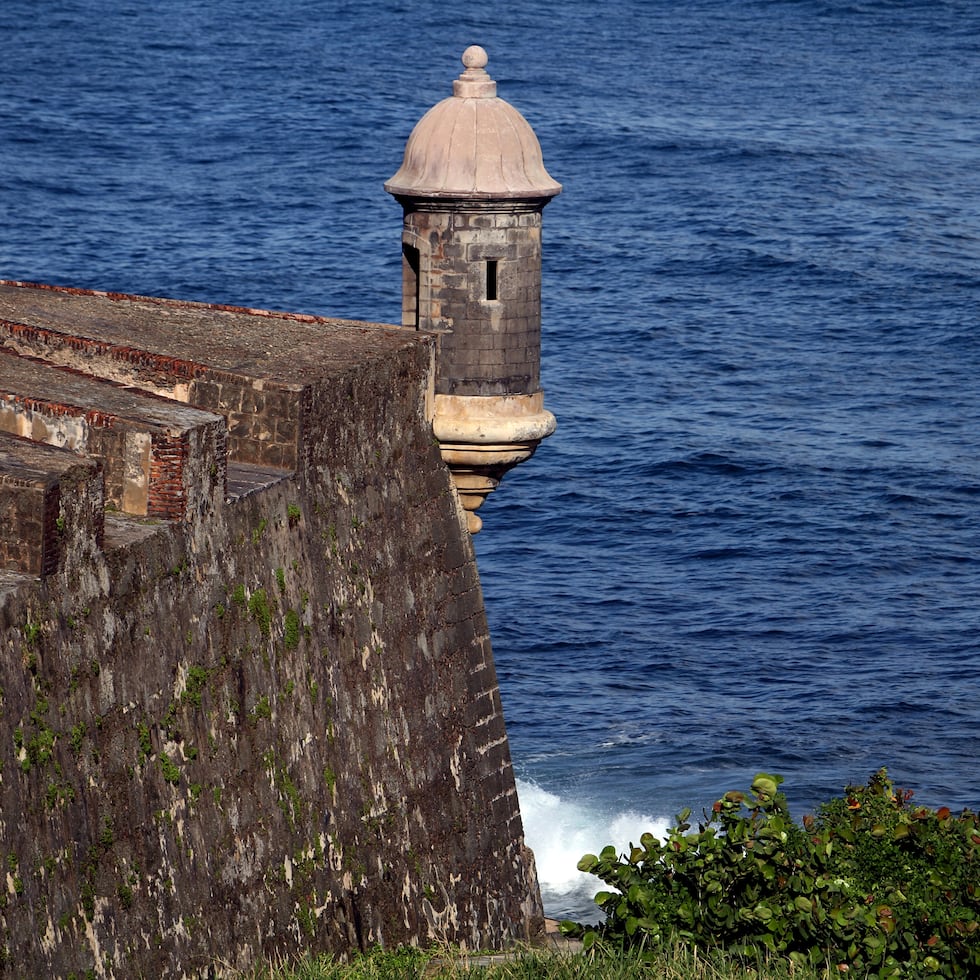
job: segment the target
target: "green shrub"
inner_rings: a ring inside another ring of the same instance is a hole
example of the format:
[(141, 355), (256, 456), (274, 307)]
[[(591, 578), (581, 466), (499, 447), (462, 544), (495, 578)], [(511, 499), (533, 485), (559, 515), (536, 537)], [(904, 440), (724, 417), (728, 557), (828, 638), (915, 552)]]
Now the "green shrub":
[(692, 832), (689, 809), (682, 812), (663, 842), (647, 833), (622, 856), (612, 846), (583, 857), (577, 867), (598, 877), (613, 889), (599, 892), (595, 899), (607, 918), (598, 928), (563, 922), (565, 934), (581, 936), (587, 947), (609, 943), (651, 951), (664, 943), (687, 942), (704, 949), (722, 948), (743, 956), (767, 951), (813, 967), (832, 967), (841, 973), (887, 977), (971, 977), (980, 975), (980, 826), (976, 813), (911, 806), (911, 792), (894, 789), (883, 769), (864, 786), (846, 788), (844, 796), (825, 804), (799, 826), (791, 820), (778, 776), (758, 774), (749, 792), (727, 792)]

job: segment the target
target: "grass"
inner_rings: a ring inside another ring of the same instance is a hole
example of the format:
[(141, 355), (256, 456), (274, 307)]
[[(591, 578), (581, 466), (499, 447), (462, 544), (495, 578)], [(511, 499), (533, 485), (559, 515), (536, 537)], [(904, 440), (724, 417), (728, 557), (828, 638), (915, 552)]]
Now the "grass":
[(708, 956), (692, 948), (678, 946), (663, 951), (652, 964), (644, 964), (637, 954), (620, 952), (597, 955), (578, 953), (557, 953), (531, 948), (520, 950), (505, 959), (498, 954), (462, 956), (443, 950), (400, 949), (393, 951), (377, 951), (358, 957), (349, 963), (340, 963), (328, 957), (306, 958), (294, 964), (262, 967), (244, 976), (242, 980), (830, 980), (830, 972), (807, 972), (784, 961), (757, 962), (720, 954)]

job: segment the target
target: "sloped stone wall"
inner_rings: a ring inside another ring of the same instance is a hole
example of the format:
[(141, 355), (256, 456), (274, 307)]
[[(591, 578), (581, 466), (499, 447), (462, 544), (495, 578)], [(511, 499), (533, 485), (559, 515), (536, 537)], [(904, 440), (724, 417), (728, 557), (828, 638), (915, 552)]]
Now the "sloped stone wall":
[[(209, 520), (174, 524), (107, 514), (104, 552), (92, 532), (62, 541), (59, 569), (44, 580), (6, 574), (0, 582), (0, 637), (4, 663), (0, 709), (0, 849), (6, 876), (0, 919), (0, 959), (8, 976), (206, 976), (252, 965), (260, 956), (443, 940), (473, 946), (495, 946), (536, 928), (541, 912), (532, 856), (526, 851), (473, 549), (421, 404), (430, 383), (431, 351), (424, 340), (308, 388), (302, 458), (296, 473), (215, 509)], [(85, 523), (64, 509), (88, 504), (62, 494), (62, 528)]]

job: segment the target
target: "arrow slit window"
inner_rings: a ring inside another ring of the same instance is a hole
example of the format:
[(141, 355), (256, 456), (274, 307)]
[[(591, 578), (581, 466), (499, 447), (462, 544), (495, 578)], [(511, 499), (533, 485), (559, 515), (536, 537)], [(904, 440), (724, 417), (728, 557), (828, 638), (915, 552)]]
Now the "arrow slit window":
[(486, 300), (490, 301), (494, 301), (498, 300), (498, 259), (488, 259), (486, 262)]

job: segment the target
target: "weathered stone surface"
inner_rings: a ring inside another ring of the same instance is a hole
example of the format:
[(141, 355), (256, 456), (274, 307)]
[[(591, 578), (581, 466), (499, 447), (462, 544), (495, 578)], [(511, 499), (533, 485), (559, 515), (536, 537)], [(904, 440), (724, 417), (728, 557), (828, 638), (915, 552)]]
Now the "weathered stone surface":
[[(212, 310), (216, 365), (207, 363), (207, 309), (194, 305), (0, 287), (0, 310), (11, 343), (46, 346), (110, 372), (122, 371), (175, 393), (203, 376), (247, 393), (275, 391), (296, 422), (292, 472), (243, 460), (228, 467), (231, 498), (206, 520), (156, 523), (111, 514), (102, 549), (92, 528), (92, 497), (62, 490), (59, 506), (63, 534), (57, 563), (46, 579), (6, 575), (0, 583), (0, 639), (4, 668), (0, 733), (0, 849), (7, 863), (6, 905), (0, 910), (0, 948), (10, 976), (194, 976), (219, 966), (246, 968), (260, 956), (433, 941), (492, 947), (534, 928), (542, 915), (532, 856), (526, 851), (474, 553), (425, 411), (432, 370), (431, 337), (386, 328)], [(60, 317), (60, 340), (38, 339)], [(142, 351), (119, 355), (138, 335)]]
[(462, 54), (463, 72), (453, 83), (453, 95), (433, 106), (417, 124), (408, 140), (402, 165), (384, 187), (397, 196), (510, 199), (549, 198), (559, 193), (562, 187), (545, 170), (539, 143), (531, 127), (518, 110), (497, 96), (496, 82), (487, 74), (488, 54), (481, 46), (471, 45)]
[[(400, 197), (404, 210), (403, 242), (407, 250), (403, 280), (403, 324), (439, 331), (439, 370), (435, 388), (438, 394), (485, 396), (535, 393), (540, 390), (541, 314), (541, 201), (534, 204), (500, 201), (479, 205), (475, 202), (439, 202), (438, 209), (429, 202)], [(411, 265), (420, 261), (425, 272), (423, 298), (415, 300), (417, 276)], [(487, 281), (491, 262), (493, 283)]]

